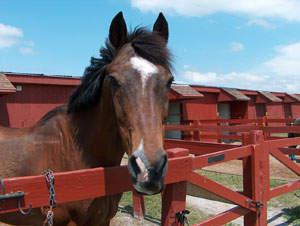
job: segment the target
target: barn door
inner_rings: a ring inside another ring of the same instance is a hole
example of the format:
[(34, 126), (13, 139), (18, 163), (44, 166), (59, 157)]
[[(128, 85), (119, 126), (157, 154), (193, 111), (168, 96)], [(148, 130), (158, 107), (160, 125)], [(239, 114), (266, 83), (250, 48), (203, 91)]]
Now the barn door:
[(292, 116), (291, 113), (291, 104), (289, 103), (284, 103), (284, 112), (285, 118), (288, 118)]
[(266, 107), (264, 103), (260, 103), (256, 104), (256, 114), (257, 118), (263, 118), (266, 114)]
[[(180, 105), (180, 103), (171, 103), (170, 101), (169, 105), (169, 109), (167, 119), (166, 121), (171, 125), (180, 125), (181, 123)], [(173, 139), (181, 139), (181, 131), (166, 131), (165, 136), (166, 138)]]
[(230, 103), (218, 103), (217, 106), (217, 110), (221, 119), (230, 119)]
[[(222, 120), (223, 119), (228, 119), (232, 118), (230, 116), (230, 103), (223, 102), (225, 103), (217, 103), (217, 109), (218, 113)], [(224, 135), (230, 135), (230, 132), (224, 131), (221, 133)], [(226, 143), (230, 141), (226, 139), (222, 140)]]

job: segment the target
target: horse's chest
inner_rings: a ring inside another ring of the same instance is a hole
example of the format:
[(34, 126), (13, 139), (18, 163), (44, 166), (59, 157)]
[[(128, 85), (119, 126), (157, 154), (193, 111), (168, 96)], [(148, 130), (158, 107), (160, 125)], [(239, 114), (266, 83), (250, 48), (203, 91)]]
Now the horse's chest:
[(83, 201), (84, 202), (77, 206), (77, 213), (75, 217), (81, 222), (85, 222), (81, 225), (99, 226), (108, 221), (114, 217), (118, 209), (118, 204), (120, 200), (121, 196), (121, 194), (117, 194), (117, 195), (102, 197), (97, 198)]

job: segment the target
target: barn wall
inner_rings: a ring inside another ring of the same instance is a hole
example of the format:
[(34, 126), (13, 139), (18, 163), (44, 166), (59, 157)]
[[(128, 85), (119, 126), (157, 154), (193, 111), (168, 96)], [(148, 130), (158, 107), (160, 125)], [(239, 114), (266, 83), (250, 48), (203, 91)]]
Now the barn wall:
[(300, 117), (300, 103), (292, 103), (291, 106), (292, 118), (296, 118)]
[(246, 118), (250, 119), (254, 119), (258, 118), (256, 117), (256, 113), (255, 98), (257, 97), (253, 96), (247, 96), (251, 98), (250, 102), (249, 100), (248, 102), (248, 106), (246, 110), (245, 117)]
[(280, 119), (284, 118), (284, 111), (283, 104), (281, 103), (269, 103), (267, 104), (266, 105), (266, 110), (268, 113), (267, 117), (274, 119)]
[(61, 86), (49, 85), (27, 84), (13, 84), (22, 86), (22, 91), (19, 91), (13, 94), (0, 96), (0, 125), (2, 126), (16, 128), (24, 127), (32, 125), (36, 122), (46, 113), (50, 110), (56, 107), (67, 103), (69, 97), (75, 86)]
[(184, 106), (185, 110), (183, 112), (183, 120), (190, 120), (209, 119), (215, 119), (217, 116), (217, 107), (216, 102), (217, 98), (217, 94), (211, 93), (202, 93), (204, 96), (196, 103), (185, 103)]

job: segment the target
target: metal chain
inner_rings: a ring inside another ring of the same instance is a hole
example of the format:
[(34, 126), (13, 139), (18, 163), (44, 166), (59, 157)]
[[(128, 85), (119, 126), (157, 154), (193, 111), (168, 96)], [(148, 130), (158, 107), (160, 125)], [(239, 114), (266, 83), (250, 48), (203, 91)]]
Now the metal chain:
[(177, 218), (178, 224), (179, 222), (181, 226), (184, 226), (186, 222), (187, 225), (189, 225), (187, 218), (185, 215), (191, 213), (187, 210), (183, 210), (185, 211), (181, 211), (175, 214), (176, 215), (170, 218)]
[(54, 216), (53, 210), (56, 206), (55, 194), (54, 185), (54, 173), (49, 169), (42, 173), (45, 177), (47, 184), (47, 185), (49, 192), (50, 197), (49, 198), (49, 206), (45, 208), (46, 210), (48, 209), (45, 221), (44, 220), (44, 225), (48, 224), (48, 226), (52, 226), (53, 224), (53, 214)]

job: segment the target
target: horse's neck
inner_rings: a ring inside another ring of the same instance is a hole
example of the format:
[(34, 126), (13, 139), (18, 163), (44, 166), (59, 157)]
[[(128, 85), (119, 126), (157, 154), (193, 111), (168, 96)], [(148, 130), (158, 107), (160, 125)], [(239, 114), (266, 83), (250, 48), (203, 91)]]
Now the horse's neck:
[(114, 166), (119, 165), (124, 152), (122, 145), (120, 136), (115, 119), (115, 118), (111, 101), (106, 99), (110, 97), (107, 97), (104, 96), (100, 103), (90, 108), (74, 114), (72, 118), (73, 123), (75, 123), (75, 142), (79, 149), (83, 151), (84, 157), (93, 167), (102, 166)]

